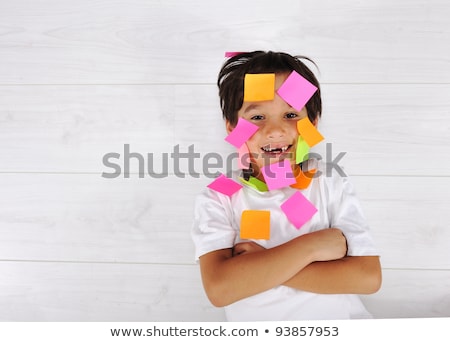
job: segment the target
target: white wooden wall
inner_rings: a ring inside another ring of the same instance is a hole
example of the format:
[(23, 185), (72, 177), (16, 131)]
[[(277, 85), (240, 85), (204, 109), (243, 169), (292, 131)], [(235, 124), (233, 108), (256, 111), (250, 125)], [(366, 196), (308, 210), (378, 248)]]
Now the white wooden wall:
[[(173, 174), (163, 179), (139, 178), (136, 162), (129, 178), (102, 179), (101, 172), (112, 172), (102, 164), (102, 156), (109, 152), (123, 153), (125, 144), (140, 154), (154, 153), (156, 159), (177, 145), (183, 153), (193, 144), (197, 153), (220, 152), (225, 158), (230, 151), (226, 143), (215, 83), (225, 51), (273, 50), (308, 55), (318, 63), (323, 90), (324, 110), (320, 130), (333, 146), (333, 154), (348, 152), (341, 163), (354, 181), (382, 255), (384, 282), (379, 293), (362, 298), (377, 318), (450, 316), (450, 20), (450, 4), (445, 0), (345, 0), (341, 1), (287, 0), (271, 1), (79, 0), (0, 0), (0, 321), (213, 321), (225, 319), (221, 310), (211, 306), (203, 293), (190, 235), (193, 196), (212, 180), (204, 176), (180, 178)], [(198, 160), (195, 171), (203, 172)]]

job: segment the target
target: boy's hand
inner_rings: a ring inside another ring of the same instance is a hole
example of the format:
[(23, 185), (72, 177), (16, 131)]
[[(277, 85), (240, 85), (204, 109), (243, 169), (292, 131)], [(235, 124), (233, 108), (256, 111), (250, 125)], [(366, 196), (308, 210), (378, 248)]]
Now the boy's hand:
[(250, 242), (242, 242), (235, 245), (233, 249), (233, 257), (241, 254), (250, 253), (262, 250), (266, 249), (265, 248), (252, 241), (248, 241)]
[(322, 261), (335, 260), (343, 258), (347, 253), (347, 242), (345, 237), (341, 230), (334, 228), (328, 228), (303, 235), (301, 238), (305, 239), (305, 242), (308, 241), (307, 243), (312, 244), (314, 251), (314, 261)]

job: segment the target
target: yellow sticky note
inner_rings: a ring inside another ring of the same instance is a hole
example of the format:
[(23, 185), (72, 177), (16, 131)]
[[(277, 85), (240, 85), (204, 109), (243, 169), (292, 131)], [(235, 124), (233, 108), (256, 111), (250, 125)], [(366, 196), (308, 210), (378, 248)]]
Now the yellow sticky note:
[(260, 210), (246, 210), (242, 212), (240, 230), (240, 239), (262, 239), (266, 240), (270, 239), (270, 211)]
[(244, 78), (244, 101), (260, 101), (273, 100), (275, 93), (275, 74), (246, 74)]
[(324, 138), (316, 128), (307, 117), (298, 121), (297, 122), (297, 129), (299, 133), (309, 146), (311, 147), (315, 145), (324, 139)]

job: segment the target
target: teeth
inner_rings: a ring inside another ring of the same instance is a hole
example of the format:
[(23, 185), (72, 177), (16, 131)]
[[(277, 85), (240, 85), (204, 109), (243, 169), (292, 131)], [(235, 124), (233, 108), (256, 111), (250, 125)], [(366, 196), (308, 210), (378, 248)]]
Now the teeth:
[(279, 151), (284, 152), (290, 147), (288, 146), (284, 146), (280, 148), (271, 148), (267, 146), (265, 146), (261, 148), (266, 152), (275, 152)]

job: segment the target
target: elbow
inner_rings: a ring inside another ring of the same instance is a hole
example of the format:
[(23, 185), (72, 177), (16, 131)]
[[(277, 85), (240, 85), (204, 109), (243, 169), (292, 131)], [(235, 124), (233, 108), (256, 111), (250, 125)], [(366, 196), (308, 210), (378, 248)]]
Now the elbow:
[(367, 273), (365, 279), (366, 277), (366, 284), (364, 294), (373, 294), (379, 291), (382, 285), (382, 273), (380, 264), (378, 262), (378, 264), (371, 268)]
[(204, 283), (204, 287), (207, 297), (212, 305), (216, 307), (223, 307), (228, 305), (232, 303), (233, 302), (229, 299), (228, 292), (225, 286), (219, 282), (215, 281), (210, 281), (212, 282), (206, 282)]

